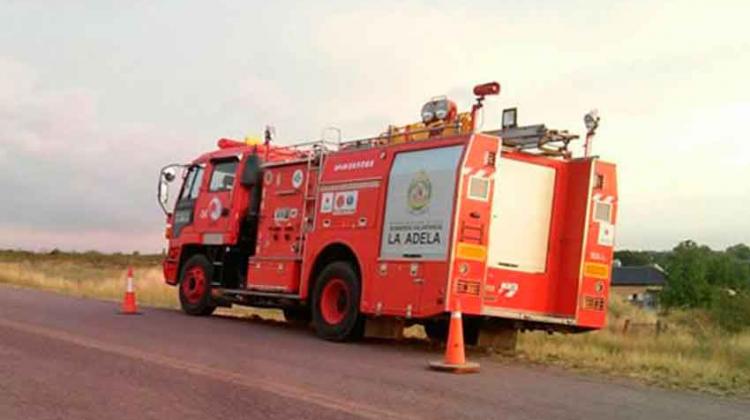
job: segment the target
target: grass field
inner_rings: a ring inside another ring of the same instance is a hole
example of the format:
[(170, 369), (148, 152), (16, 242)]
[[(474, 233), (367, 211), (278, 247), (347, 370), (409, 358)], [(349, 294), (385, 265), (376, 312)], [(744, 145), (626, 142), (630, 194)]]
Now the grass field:
[[(645, 312), (617, 299), (610, 303), (608, 327), (600, 331), (575, 335), (549, 334), (538, 332), (520, 334), (517, 355), (510, 357), (496, 356), (507, 362), (525, 362), (549, 364), (582, 371), (631, 378), (662, 386), (694, 390), (715, 394), (750, 398), (750, 332), (732, 336), (721, 334), (701, 312), (676, 312), (658, 317), (655, 313)], [(95, 253), (75, 254), (35, 254), (23, 252), (0, 251), (0, 283), (46, 290), (82, 297), (119, 301), (124, 293), (126, 267), (131, 264), (135, 270), (137, 298), (140, 305), (170, 308), (179, 308), (176, 290), (163, 282), (157, 256), (103, 255)], [(236, 316), (259, 316), (276, 320), (284, 319), (279, 310), (236, 308), (221, 312)], [(666, 326), (666, 330), (657, 335), (653, 327), (658, 318)], [(642, 325), (623, 333), (623, 324), (628, 319), (632, 325)], [(423, 337), (420, 327), (410, 329), (410, 336)]]
[[(610, 305), (608, 326), (601, 331), (572, 335), (533, 333), (522, 334), (519, 339), (520, 357), (536, 362), (551, 364), (583, 370), (633, 378), (650, 383), (668, 387), (690, 389), (714, 394), (750, 397), (750, 332), (732, 336), (724, 334), (714, 327), (704, 314), (697, 312), (679, 312), (661, 316), (661, 321), (668, 329), (657, 335), (654, 326), (658, 315), (643, 311), (623, 301), (613, 300)], [(631, 328), (628, 333), (622, 333), (626, 318), (645, 327)]]

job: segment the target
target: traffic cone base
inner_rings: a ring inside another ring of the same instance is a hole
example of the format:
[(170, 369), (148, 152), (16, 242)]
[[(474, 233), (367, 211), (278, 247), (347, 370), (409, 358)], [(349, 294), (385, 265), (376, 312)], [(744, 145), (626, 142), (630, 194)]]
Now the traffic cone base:
[(479, 363), (473, 362), (465, 362), (462, 364), (450, 364), (445, 362), (441, 360), (442, 361), (433, 361), (429, 362), (429, 367), (434, 370), (453, 373), (474, 373), (479, 372), (480, 368)]
[(429, 367), (434, 370), (455, 373), (474, 373), (479, 371), (479, 363), (468, 362), (465, 357), (463, 331), (463, 325), (460, 304), (460, 302), (456, 302), (456, 307), (452, 312), (449, 326), (449, 330), (444, 360), (430, 362)]
[(123, 301), (120, 312), (120, 314), (127, 315), (137, 315), (141, 313), (137, 311), (137, 306), (134, 292), (126, 292)]

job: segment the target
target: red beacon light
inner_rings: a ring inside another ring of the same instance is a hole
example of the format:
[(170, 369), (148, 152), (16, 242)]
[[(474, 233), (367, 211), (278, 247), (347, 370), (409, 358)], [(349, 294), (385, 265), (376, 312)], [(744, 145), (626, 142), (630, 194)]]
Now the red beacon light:
[(233, 148), (242, 147), (246, 145), (245, 143), (234, 140), (223, 138), (222, 138), (217, 141), (217, 146), (221, 149), (226, 149)]
[(472, 106), (471, 115), (472, 132), (476, 131), (477, 127), (477, 113), (483, 106), (482, 102), (485, 100), (485, 96), (496, 95), (500, 94), (500, 84), (496, 82), (483, 83), (485, 84), (476, 85), (473, 90), (473, 93), (477, 96), (476, 100), (477, 102)]
[(496, 82), (483, 83), (485, 84), (476, 85), (473, 90), (473, 92), (476, 96), (485, 97), (483, 96), (498, 95), (500, 92), (500, 83)]

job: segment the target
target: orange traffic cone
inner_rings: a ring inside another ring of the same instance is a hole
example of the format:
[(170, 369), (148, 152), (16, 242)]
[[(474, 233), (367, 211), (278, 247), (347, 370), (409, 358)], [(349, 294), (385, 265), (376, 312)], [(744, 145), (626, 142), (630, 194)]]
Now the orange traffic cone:
[(448, 337), (446, 345), (446, 350), (444, 360), (438, 361), (433, 361), (429, 363), (430, 368), (436, 370), (455, 373), (474, 373), (479, 371), (480, 364), (466, 361), (464, 345), (462, 318), (460, 305), (460, 301), (457, 300), (454, 309), (451, 314)]
[(122, 305), (121, 310), (121, 314), (138, 314), (134, 289), (133, 284), (133, 272), (132, 267), (129, 267), (127, 274), (127, 286)]

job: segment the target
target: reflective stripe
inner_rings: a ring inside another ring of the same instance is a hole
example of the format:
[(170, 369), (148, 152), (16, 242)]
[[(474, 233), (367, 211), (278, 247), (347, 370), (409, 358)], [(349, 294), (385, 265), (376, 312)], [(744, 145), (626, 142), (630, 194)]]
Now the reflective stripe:
[(486, 248), (485, 246), (466, 243), (464, 242), (459, 242), (457, 247), (456, 256), (457, 258), (466, 259), (484, 262), (486, 259)]

